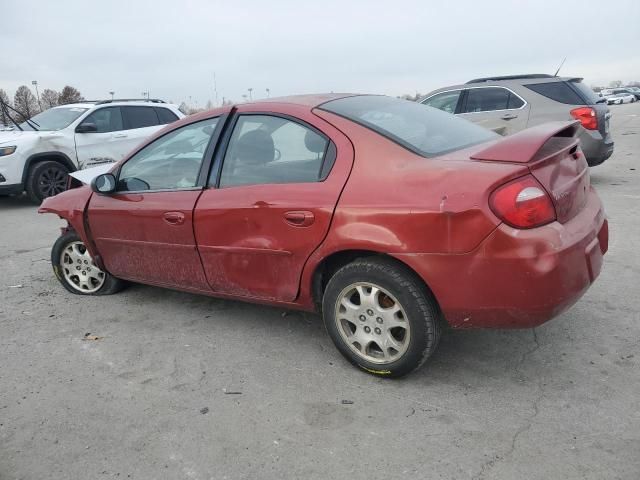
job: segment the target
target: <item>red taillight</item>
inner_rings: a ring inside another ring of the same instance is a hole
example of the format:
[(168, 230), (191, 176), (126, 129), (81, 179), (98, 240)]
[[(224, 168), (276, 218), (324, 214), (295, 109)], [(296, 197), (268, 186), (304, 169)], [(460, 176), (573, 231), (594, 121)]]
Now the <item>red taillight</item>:
[(590, 107), (580, 107), (574, 109), (570, 111), (571, 116), (576, 119), (580, 121), (581, 125), (586, 129), (593, 130), (598, 130), (598, 122), (595, 110)]
[(555, 209), (549, 195), (533, 176), (527, 175), (499, 187), (491, 194), (489, 201), (490, 207), (497, 216), (512, 227), (525, 229), (537, 227), (551, 222), (556, 219)]

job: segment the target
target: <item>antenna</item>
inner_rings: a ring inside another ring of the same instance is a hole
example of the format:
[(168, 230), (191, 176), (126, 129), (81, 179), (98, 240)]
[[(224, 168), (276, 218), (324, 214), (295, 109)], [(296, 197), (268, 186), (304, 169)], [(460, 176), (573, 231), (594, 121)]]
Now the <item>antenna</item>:
[(566, 60), (566, 57), (564, 57), (558, 68), (553, 76), (556, 78), (560, 70), (564, 64)]

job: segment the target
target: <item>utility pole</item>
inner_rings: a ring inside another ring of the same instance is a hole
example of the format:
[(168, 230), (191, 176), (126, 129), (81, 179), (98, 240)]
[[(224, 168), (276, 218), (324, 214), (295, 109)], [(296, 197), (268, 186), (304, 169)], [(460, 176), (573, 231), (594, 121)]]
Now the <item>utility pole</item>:
[(271, 89), (267, 88), (266, 89), (267, 98), (270, 98), (270, 90)]
[(42, 108), (40, 99), (38, 89), (38, 84), (37, 80), (33, 80), (31, 84), (35, 86), (37, 96), (37, 100), (39, 105), (40, 110), (42, 111)]
[(248, 88), (249, 95), (249, 99), (252, 100), (252, 92), (253, 88)]

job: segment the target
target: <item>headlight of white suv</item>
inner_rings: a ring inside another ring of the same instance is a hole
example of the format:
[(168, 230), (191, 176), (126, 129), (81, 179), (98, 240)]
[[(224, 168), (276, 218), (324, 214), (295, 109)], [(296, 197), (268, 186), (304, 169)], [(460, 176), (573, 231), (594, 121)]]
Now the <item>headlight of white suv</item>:
[(0, 147), (0, 157), (9, 155), (15, 152), (16, 148), (16, 146), (8, 146), (6, 147)]

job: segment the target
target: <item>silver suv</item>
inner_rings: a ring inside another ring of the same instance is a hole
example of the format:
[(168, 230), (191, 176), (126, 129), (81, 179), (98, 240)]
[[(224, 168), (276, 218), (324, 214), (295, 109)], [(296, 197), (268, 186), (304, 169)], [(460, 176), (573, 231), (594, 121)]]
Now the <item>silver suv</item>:
[(609, 130), (610, 113), (605, 99), (599, 97), (587, 86), (582, 83), (582, 78), (560, 77), (543, 74), (531, 74), (473, 79), (465, 84), (441, 88), (428, 94), (420, 103), (458, 115), (503, 135), (508, 135), (532, 126), (551, 121), (578, 119), (583, 127), (580, 134), (581, 146), (590, 166), (599, 165), (612, 155), (614, 146)]

